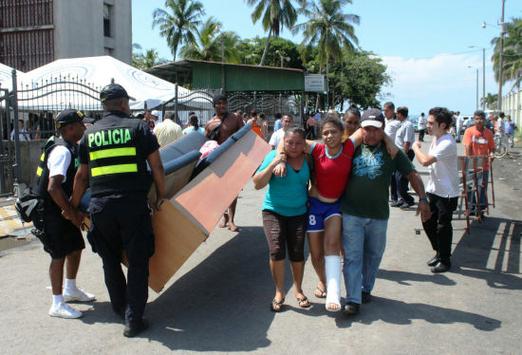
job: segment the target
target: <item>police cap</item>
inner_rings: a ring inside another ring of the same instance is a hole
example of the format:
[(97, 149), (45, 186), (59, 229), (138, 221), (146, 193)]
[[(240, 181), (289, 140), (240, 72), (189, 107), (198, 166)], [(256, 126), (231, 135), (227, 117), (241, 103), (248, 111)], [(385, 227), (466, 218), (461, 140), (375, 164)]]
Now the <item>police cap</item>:
[(85, 115), (80, 111), (71, 109), (68, 109), (61, 112), (57, 115), (55, 119), (56, 127), (58, 129), (68, 124), (78, 122), (82, 122), (83, 120)]
[(106, 102), (104, 101), (122, 98), (132, 99), (128, 94), (127, 92), (121, 85), (112, 83), (103, 88), (100, 93), (100, 98), (101, 102)]

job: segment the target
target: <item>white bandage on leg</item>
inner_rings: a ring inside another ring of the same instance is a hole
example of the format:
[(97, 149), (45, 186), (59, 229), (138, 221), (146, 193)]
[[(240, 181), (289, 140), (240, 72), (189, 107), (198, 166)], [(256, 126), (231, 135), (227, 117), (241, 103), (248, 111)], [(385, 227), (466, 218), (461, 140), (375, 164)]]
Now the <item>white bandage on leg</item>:
[(340, 307), (340, 287), (341, 261), (340, 256), (334, 255), (325, 256), (325, 270), (327, 285), (327, 289), (326, 304), (336, 304)]

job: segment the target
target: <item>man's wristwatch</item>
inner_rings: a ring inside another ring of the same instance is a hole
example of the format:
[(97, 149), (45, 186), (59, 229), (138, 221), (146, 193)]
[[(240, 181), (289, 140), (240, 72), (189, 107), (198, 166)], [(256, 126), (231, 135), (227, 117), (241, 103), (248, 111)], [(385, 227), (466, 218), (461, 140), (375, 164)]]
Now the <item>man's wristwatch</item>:
[(420, 197), (419, 199), (419, 203), (422, 202), (424, 202), (428, 204), (429, 203), (427, 198), (425, 195), (424, 197)]

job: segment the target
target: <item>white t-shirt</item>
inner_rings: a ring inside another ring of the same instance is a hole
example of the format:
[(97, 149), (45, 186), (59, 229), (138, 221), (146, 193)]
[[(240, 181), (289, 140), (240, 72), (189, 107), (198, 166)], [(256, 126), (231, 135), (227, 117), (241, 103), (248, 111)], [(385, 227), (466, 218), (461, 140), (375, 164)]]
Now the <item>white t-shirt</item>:
[(283, 139), (285, 132), (282, 128), (273, 133), (269, 141), (269, 144), (274, 147), (277, 148), (280, 142)]
[[(19, 141), (30, 141), (30, 135), (26, 129), (25, 128), (23, 129), (19, 129), (19, 135), (18, 133)], [(12, 130), (10, 136), (10, 137), (13, 142), (15, 139), (15, 132), (16, 131)]]
[(156, 125), (153, 131), (156, 136), (161, 147), (165, 146), (175, 141), (183, 136), (182, 129), (180, 126), (170, 119), (166, 119)]
[(71, 155), (69, 150), (65, 146), (57, 145), (51, 152), (48, 158), (47, 162), (47, 166), (49, 170), (49, 178), (54, 177), (52, 176), (62, 175), (64, 178), (63, 182), (65, 182), (67, 178), (67, 171), (71, 162)]
[(397, 119), (386, 119), (384, 131), (390, 137), (392, 141), (395, 141), (396, 135), (396, 133), (399, 128), (401, 124)]
[(402, 121), (396, 133), (395, 139), (395, 143), (398, 147), (402, 149), (405, 142), (413, 143), (415, 140), (415, 135), (414, 128), (411, 122), (406, 119), (406, 120)]
[[(186, 135), (193, 132), (195, 130), (194, 126), (190, 126), (182, 130), (183, 135)], [(205, 131), (203, 127), (198, 127), (197, 131), (202, 134), (205, 134)]]
[(446, 134), (437, 139), (433, 139), (429, 151), (429, 155), (437, 158), (436, 162), (429, 166), (430, 176), (426, 187), (426, 191), (435, 195), (446, 198), (451, 197), (455, 197), (460, 196), (458, 170), (457, 147), (455, 140), (450, 134)]
[(456, 123), (457, 133), (459, 133), (461, 131), (463, 123), (463, 117), (460, 115), (459, 114), (456, 118)]
[(419, 115), (418, 120), (417, 128), (420, 130), (426, 129), (427, 125), (427, 120), (425, 116), (420, 116)]

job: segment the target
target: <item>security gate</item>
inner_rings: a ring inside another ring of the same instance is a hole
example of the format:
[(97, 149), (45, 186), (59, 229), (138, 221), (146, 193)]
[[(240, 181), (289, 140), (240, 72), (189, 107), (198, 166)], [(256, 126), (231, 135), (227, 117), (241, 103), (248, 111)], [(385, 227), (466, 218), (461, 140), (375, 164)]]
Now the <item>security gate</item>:
[(38, 155), (42, 143), (55, 133), (54, 117), (59, 112), (65, 109), (77, 109), (82, 111), (89, 117), (97, 118), (101, 116), (102, 109), (99, 100), (99, 93), (101, 88), (76, 77), (67, 76), (49, 77), (41, 78), (37, 81), (25, 82), (19, 81), (14, 70), (12, 76), (12, 90), (0, 89), (0, 194), (10, 194), (17, 182), (28, 184), (32, 182), (36, 161), (33, 157)]

